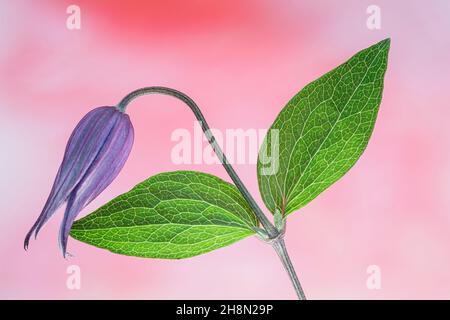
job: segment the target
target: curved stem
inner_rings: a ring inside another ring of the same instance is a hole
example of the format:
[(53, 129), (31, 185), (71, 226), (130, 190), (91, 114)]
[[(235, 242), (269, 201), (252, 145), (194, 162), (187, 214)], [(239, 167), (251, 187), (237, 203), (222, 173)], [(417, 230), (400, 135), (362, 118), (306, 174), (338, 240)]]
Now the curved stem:
[(259, 207), (256, 202), (240, 179), (222, 151), (211, 131), (202, 113), (197, 105), (190, 97), (179, 91), (170, 88), (154, 86), (156, 87), (147, 87), (136, 90), (130, 93), (121, 100), (117, 107), (121, 112), (125, 112), (127, 105), (133, 100), (140, 96), (145, 95), (158, 93), (174, 97), (182, 101), (187, 104), (194, 114), (213, 149), (221, 162), (226, 171), (249, 204), (255, 213), (261, 223), (271, 237), (275, 237), (277, 235), (277, 231)]
[(165, 87), (154, 86), (152, 87), (147, 87), (136, 90), (130, 93), (123, 98), (116, 107), (119, 111), (124, 112), (131, 101), (142, 95), (155, 94), (162, 94), (174, 97), (184, 102), (193, 112), (209, 142), (222, 164), (228, 174), (238, 189), (249, 204), (260, 222), (269, 236), (267, 242), (271, 243), (273, 247), (279, 256), (292, 282), (299, 299), (306, 299), (286, 249), (283, 238), (283, 234), (272, 224), (262, 211), (237, 174), (227, 159), (212, 133), (202, 113), (196, 103), (187, 95), (177, 90)]

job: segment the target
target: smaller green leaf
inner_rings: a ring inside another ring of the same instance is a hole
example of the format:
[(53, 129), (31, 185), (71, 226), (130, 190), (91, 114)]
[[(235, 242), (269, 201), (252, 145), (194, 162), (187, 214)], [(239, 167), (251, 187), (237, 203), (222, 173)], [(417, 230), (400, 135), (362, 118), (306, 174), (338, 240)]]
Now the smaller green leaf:
[[(274, 214), (278, 209), (284, 217), (306, 205), (348, 172), (365, 150), (373, 130), (382, 96), (390, 42), (389, 38), (357, 53), (347, 61), (306, 86), (287, 103), (270, 128), (261, 147), (258, 159), (258, 179), (261, 196), (268, 209)], [(269, 150), (271, 158), (275, 159), (271, 164), (270, 169), (266, 166)]]
[(130, 191), (114, 199), (99, 209), (74, 223), (71, 230), (72, 237), (83, 242), (121, 254), (149, 258), (177, 259), (191, 257), (223, 247), (254, 234), (258, 224), (256, 217), (247, 203), (235, 186), (209, 174), (190, 171), (176, 171), (156, 175), (137, 185)]

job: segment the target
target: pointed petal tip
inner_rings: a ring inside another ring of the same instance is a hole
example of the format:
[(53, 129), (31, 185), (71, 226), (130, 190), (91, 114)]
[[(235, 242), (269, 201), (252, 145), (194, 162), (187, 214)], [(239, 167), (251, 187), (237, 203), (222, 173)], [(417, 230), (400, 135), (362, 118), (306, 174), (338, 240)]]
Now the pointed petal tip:
[(61, 252), (64, 259), (67, 259), (67, 254), (66, 245), (60, 241), (60, 244), (59, 242)]
[(62, 255), (64, 259), (66, 258), (67, 250), (66, 251), (67, 246), (67, 242), (62, 238), (61, 233), (58, 240), (59, 247), (61, 251)]
[(66, 251), (63, 251), (62, 254), (63, 254), (63, 258), (66, 260), (68, 260), (73, 257), (75, 256), (70, 253)]
[(67, 241), (64, 243), (60, 243), (60, 247), (62, 255), (65, 260), (69, 260), (68, 259), (73, 257), (75, 256), (71, 254), (71, 253), (67, 251)]
[[(30, 239), (35, 229), (34, 226), (28, 231), (28, 232), (25, 237), (24, 242), (24, 250), (27, 251), (29, 246)], [(36, 234), (35, 237), (36, 239)]]
[(34, 240), (36, 240), (39, 231), (37, 227), (35, 226), (33, 226), (26, 235), (24, 241), (24, 250), (27, 251), (28, 251), (30, 241), (34, 233)]
[(64, 230), (65, 230), (64, 223), (63, 221), (63, 223), (61, 226), (61, 230), (60, 230), (58, 242), (59, 242), (59, 247), (61, 251), (63, 258), (67, 260), (68, 257), (71, 257), (71, 254), (67, 252), (67, 241), (69, 237)]

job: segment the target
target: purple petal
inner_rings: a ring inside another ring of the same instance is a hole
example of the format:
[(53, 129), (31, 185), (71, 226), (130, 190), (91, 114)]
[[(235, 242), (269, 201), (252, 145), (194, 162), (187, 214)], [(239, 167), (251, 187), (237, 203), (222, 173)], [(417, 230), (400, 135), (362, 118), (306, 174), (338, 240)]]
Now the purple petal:
[(128, 157), (132, 147), (134, 138), (134, 131), (128, 115), (121, 113), (119, 119), (101, 148), (97, 156), (82, 179), (73, 191), (69, 199), (60, 230), (59, 243), (65, 257), (66, 252), (67, 242), (69, 233), (74, 220), (81, 210), (85, 207), (103, 191), (116, 177), (124, 165)]
[(24, 244), (25, 250), (28, 246), (29, 240), (33, 233), (37, 236), (38, 232), (45, 223), (68, 198), (71, 193), (84, 176), (94, 161), (121, 115), (114, 107), (101, 107), (93, 110), (86, 114), (78, 124), (72, 133), (67, 144), (63, 160), (59, 169), (49, 196), (43, 209), (39, 217), (26, 236)]

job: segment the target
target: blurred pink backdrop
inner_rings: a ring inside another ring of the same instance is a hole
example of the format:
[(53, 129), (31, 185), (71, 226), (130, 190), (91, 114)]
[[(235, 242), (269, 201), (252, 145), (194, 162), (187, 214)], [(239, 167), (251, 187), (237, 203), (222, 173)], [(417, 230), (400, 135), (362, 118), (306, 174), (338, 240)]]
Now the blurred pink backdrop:
[[(273, 250), (254, 237), (208, 254), (181, 261), (139, 259), (117, 255), (70, 239), (68, 251), (76, 256), (64, 261), (57, 246), (57, 233), (62, 216), (61, 211), (47, 224), (26, 253), (22, 246), (24, 236), (42, 209), (61, 160), (67, 138), (80, 118), (95, 106), (116, 104), (125, 94), (139, 87), (151, 85), (169, 86), (186, 92), (199, 104), (211, 126), (223, 130), (230, 128), (268, 128), (287, 101), (305, 85), (344, 61), (358, 51), (387, 37), (392, 39), (384, 96), (373, 136), (364, 155), (349, 173), (306, 207), (289, 217), (286, 243), (309, 299), (450, 299), (450, 293), (450, 125), (449, 91), (450, 1), (226, 1), (2, 1), (0, 5), (0, 139), (1, 143), (0, 298), (113, 299), (292, 299), (296, 296)], [(82, 213), (88, 213), (157, 172), (183, 169), (202, 170), (230, 180), (220, 165), (174, 165), (169, 154), (174, 144), (169, 135), (177, 128), (192, 129), (193, 116), (183, 104), (167, 96), (140, 97), (128, 110), (135, 127), (135, 146), (122, 172), (109, 188)], [(248, 164), (235, 167), (260, 204), (255, 165)], [(381, 30), (370, 30), (366, 27), (367, 7), (372, 4), (381, 7)], [(68, 30), (66, 9), (71, 3), (81, 7), (81, 30)], [(71, 264), (81, 267), (81, 290), (70, 290), (66, 287), (67, 269)], [(369, 290), (366, 284), (370, 264), (381, 268), (381, 290)]]

